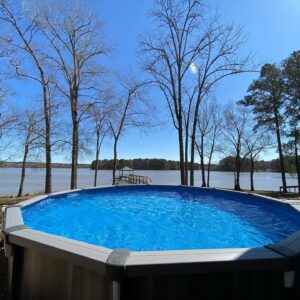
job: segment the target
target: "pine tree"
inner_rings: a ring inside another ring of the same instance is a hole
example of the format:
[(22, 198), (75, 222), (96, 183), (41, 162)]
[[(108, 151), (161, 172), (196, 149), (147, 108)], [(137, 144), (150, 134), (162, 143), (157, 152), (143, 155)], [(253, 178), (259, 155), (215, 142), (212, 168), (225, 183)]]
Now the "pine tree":
[(300, 51), (294, 51), (287, 59), (283, 61), (283, 70), (285, 85), (285, 91), (288, 98), (286, 105), (286, 113), (288, 116), (289, 124), (289, 128), (287, 132), (288, 139), (290, 139), (288, 145), (290, 149), (294, 152), (295, 162), (295, 169), (297, 173), (298, 183), (298, 192), (300, 195), (300, 165), (298, 149), (300, 144)]
[(277, 141), (277, 147), (279, 155), (281, 175), (282, 177), (282, 183), (284, 192), (287, 192), (283, 151), (282, 146), (282, 125), (283, 117), (282, 113), (286, 99), (284, 78), (281, 70), (275, 64), (266, 64), (261, 68), (260, 77), (252, 82), (248, 89), (248, 95), (240, 102), (246, 106), (251, 106), (256, 120), (256, 127), (264, 127), (268, 130), (275, 132)]

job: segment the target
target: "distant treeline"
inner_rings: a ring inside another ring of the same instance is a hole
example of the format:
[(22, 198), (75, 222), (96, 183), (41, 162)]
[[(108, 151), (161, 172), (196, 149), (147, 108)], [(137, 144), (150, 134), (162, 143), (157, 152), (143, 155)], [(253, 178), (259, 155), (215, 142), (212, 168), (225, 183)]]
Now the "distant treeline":
[[(135, 159), (119, 159), (117, 163), (117, 169), (120, 169), (124, 167), (129, 167), (136, 170), (180, 170), (179, 161), (168, 160), (164, 159), (155, 159), (157, 158), (149, 159), (144, 159), (139, 158)], [(106, 160), (100, 160), (98, 163), (98, 169), (105, 170), (109, 170), (113, 169), (113, 160), (109, 160), (105, 159)], [(95, 169), (96, 161), (94, 160), (91, 165), (91, 169)], [(198, 169), (199, 168), (199, 164), (197, 164)]]
[[(124, 167), (129, 167), (136, 170), (180, 170), (179, 161), (151, 158), (153, 159), (146, 159), (138, 158), (136, 159), (122, 159), (118, 160), (117, 169), (120, 169)], [(280, 166), (279, 159), (274, 159), (269, 161), (259, 160), (255, 162), (255, 170), (258, 171), (280, 172)], [(224, 171), (233, 172), (235, 168), (235, 158), (230, 156), (220, 160), (218, 164), (211, 165), (211, 171)], [(287, 172), (292, 173), (296, 173), (293, 155), (284, 157)], [(105, 170), (112, 170), (113, 166), (113, 160), (104, 159), (99, 161), (98, 165), (98, 169)], [(22, 162), (0, 162), (0, 168), (22, 168)], [(45, 168), (45, 163), (33, 162), (27, 162), (27, 168)], [(250, 159), (246, 158), (242, 165), (241, 172), (250, 172)], [(70, 168), (72, 164), (60, 163), (52, 163), (52, 168)], [(79, 164), (78, 168), (88, 168), (95, 169), (95, 160), (90, 164)], [(200, 164), (196, 163), (196, 169), (200, 170)], [(207, 168), (206, 164), (204, 168)]]
[[(179, 161), (168, 160), (164, 159), (146, 159), (138, 158), (136, 159), (122, 159), (118, 160), (117, 169), (120, 169), (125, 167), (129, 167), (136, 170), (180, 170)], [(256, 161), (255, 166), (255, 171), (261, 171), (280, 172), (280, 166), (279, 159), (274, 159), (269, 161), (262, 160)], [(235, 169), (235, 158), (229, 156), (219, 161), (219, 164), (215, 164), (211, 165), (211, 171), (218, 171), (233, 172)], [(113, 160), (103, 159), (105, 160), (99, 160), (98, 165), (98, 169), (105, 170), (112, 170), (113, 166)], [(285, 163), (288, 173), (295, 173), (296, 171), (294, 168), (294, 157), (290, 156), (285, 157)], [(241, 172), (250, 172), (250, 159), (246, 158), (242, 165)], [(90, 166), (91, 169), (95, 170), (96, 161), (94, 160)], [(196, 169), (200, 170), (200, 164), (196, 163)], [(205, 164), (205, 168), (207, 167)]]
[[(22, 162), (1, 162), (0, 160), (0, 168), (21, 168), (22, 166)], [(26, 165), (27, 168), (46, 168), (45, 163), (35, 162), (27, 162)], [(61, 163), (52, 163), (51, 166), (53, 168), (71, 168), (71, 164)], [(90, 168), (90, 164), (80, 164), (79, 163), (78, 168)]]
[[(255, 162), (255, 171), (261, 171), (280, 172), (280, 163), (279, 159), (272, 159), (274, 160), (267, 161), (263, 160), (259, 160)], [(218, 165), (217, 170), (222, 171), (232, 171), (232, 173), (235, 169), (235, 157), (227, 157), (221, 160), (220, 160)], [(285, 156), (284, 159), (285, 164), (286, 168), (286, 172), (292, 173), (296, 173), (295, 164), (294, 165), (295, 158), (292, 156)], [(250, 159), (246, 158), (241, 166), (241, 171), (244, 172), (250, 172)]]

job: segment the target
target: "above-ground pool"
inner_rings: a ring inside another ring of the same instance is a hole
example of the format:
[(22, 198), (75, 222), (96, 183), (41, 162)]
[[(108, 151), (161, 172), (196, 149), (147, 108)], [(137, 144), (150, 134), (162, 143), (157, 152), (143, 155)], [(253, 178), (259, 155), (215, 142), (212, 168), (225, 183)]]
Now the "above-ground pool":
[(171, 250), (234, 248), (254, 248), (281, 241), (300, 229), (300, 213), (288, 205), (253, 195), (218, 190), (182, 187), (142, 186), (124, 186), (120, 187), (86, 190), (49, 197), (42, 201), (23, 209), (23, 217), (26, 225), (33, 229), (112, 249), (126, 249), (134, 251)]
[(2, 224), (1, 233), (4, 243), (5, 254), (8, 258), (9, 299), (22, 300), (63, 300), (67, 299), (90, 300), (138, 300), (241, 299), (245, 300), (260, 299), (298, 299), (300, 292), (300, 222), (299, 205), (251, 194), (221, 190), (178, 186), (119, 186), (69, 191), (36, 197), (16, 205), (4, 207), (1, 213)]

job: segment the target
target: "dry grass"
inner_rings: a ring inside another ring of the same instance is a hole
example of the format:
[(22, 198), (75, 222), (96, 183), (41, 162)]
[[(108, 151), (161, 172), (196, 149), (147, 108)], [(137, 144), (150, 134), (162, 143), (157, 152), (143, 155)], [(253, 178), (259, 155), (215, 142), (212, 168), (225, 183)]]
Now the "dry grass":
[(29, 199), (35, 196), (39, 195), (40, 194), (36, 194), (30, 195), (31, 194), (27, 194), (21, 197), (7, 196), (0, 196), (0, 207), (4, 205), (12, 205)]
[(295, 193), (281, 193), (278, 191), (260, 191), (260, 190), (252, 192), (247, 190), (244, 190), (247, 192), (254, 193), (262, 195), (279, 199), (286, 200), (300, 200), (300, 198), (299, 194)]

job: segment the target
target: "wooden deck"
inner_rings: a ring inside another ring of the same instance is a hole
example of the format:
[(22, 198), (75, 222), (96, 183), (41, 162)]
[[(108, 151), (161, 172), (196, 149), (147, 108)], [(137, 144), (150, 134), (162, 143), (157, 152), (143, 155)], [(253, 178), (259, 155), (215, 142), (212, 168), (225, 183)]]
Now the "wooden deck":
[(130, 184), (127, 180), (123, 180), (119, 179), (116, 178), (116, 185), (123, 185), (121, 186), (126, 185), (130, 185)]
[[(298, 192), (299, 194), (299, 186), (297, 185), (292, 185), (290, 186), (286, 186), (286, 189), (288, 193), (294, 193), (292, 192), (296, 193)], [(283, 193), (284, 191), (284, 187), (282, 186), (280, 186), (280, 193)]]
[(152, 183), (152, 181), (149, 177), (145, 176), (137, 175), (130, 174), (132, 175), (124, 176), (120, 176), (116, 178), (116, 185), (124, 185), (137, 184), (148, 185)]

